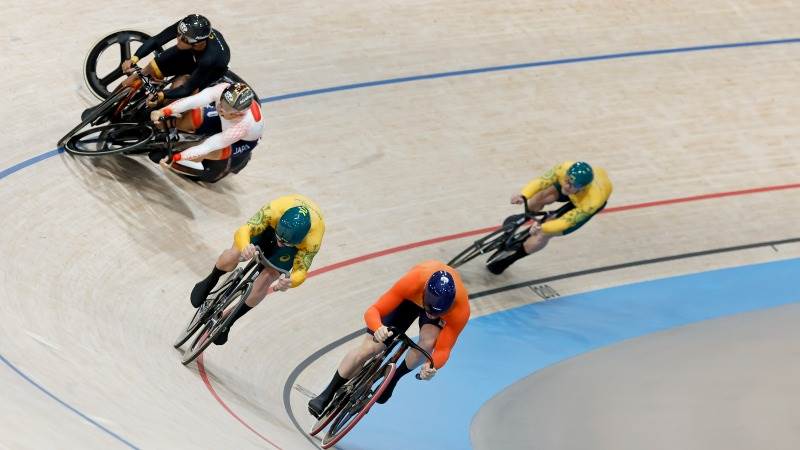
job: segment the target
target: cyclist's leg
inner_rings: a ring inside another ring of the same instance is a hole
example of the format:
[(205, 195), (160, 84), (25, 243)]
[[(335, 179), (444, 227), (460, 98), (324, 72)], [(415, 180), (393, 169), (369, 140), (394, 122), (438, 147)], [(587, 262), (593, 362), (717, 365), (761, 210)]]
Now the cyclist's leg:
[[(529, 237), (523, 244), (524, 253), (523, 256), (537, 252), (543, 249), (549, 242), (549, 240), (555, 235), (546, 235), (540, 232)], [(575, 205), (570, 202), (568, 197), (564, 197), (559, 199), (559, 201), (565, 201), (562, 199), (566, 198), (566, 203), (559, 208), (547, 221), (556, 220), (575, 208)]]
[(253, 283), (252, 289), (245, 301), (233, 314), (234, 314), (226, 329), (221, 332), (213, 342), (217, 345), (222, 345), (226, 343), (228, 339), (228, 335), (234, 323), (258, 305), (267, 295), (269, 291), (269, 287), (279, 278), (281, 272), (269, 267), (265, 267)]
[(152, 60), (145, 70), (145, 73), (148, 73), (158, 79), (162, 79), (166, 77), (173, 76), (186, 75), (190, 74), (198, 67), (191, 50), (180, 50), (176, 47), (171, 47), (158, 55)]
[(216, 285), (222, 275), (231, 271), (238, 265), (241, 253), (234, 245), (221, 253), (216, 262), (210, 274), (194, 286), (191, 292), (190, 299), (192, 306), (196, 308), (200, 306)]
[(254, 282), (252, 289), (245, 301), (234, 314), (228, 327), (213, 342), (218, 345), (224, 344), (227, 340), (230, 329), (236, 321), (255, 307), (268, 295), (270, 286), (284, 273), (288, 273), (291, 269), (292, 262), (297, 251), (295, 247), (278, 247), (273, 230), (269, 228), (259, 235), (252, 238), (251, 242), (259, 248), (266, 259), (276, 267), (264, 266)]
[[(399, 364), (393, 377), (382, 394), (376, 401), (376, 403), (384, 404), (389, 400), (395, 387), (401, 378), (409, 373), (426, 361), (425, 357), (418, 351), (414, 349), (410, 349), (403, 362)], [(418, 345), (430, 353), (433, 349), (443, 326), (441, 319), (428, 317), (422, 308), (419, 308), (419, 322), (420, 332)]]
[[(513, 251), (506, 256), (500, 259), (495, 259), (487, 264), (487, 269), (494, 274), (500, 274), (516, 261), (530, 254), (542, 250), (553, 236), (539, 232), (530, 236), (522, 243), (517, 244), (512, 248), (506, 249)], [(568, 197), (560, 197), (556, 200), (560, 201), (566, 198), (567, 203), (559, 209), (551, 220), (561, 216), (574, 208), (574, 205), (569, 201)]]
[[(316, 397), (310, 400), (308, 405), (310, 413), (316, 417), (320, 415), (332, 398), (334, 393), (350, 379), (354, 376), (368, 359), (385, 348), (385, 344), (373, 341), (372, 330), (366, 329), (367, 334), (362, 340), (359, 347), (351, 349), (342, 360), (333, 377), (326, 388)], [(402, 332), (408, 329), (413, 322), (417, 319), (419, 307), (411, 301), (405, 300), (397, 308), (381, 320), (384, 325), (396, 327)]]
[(562, 202), (569, 201), (569, 198), (560, 193), (559, 186), (554, 185), (537, 193), (527, 200), (529, 211), (539, 211), (547, 205), (556, 202)]

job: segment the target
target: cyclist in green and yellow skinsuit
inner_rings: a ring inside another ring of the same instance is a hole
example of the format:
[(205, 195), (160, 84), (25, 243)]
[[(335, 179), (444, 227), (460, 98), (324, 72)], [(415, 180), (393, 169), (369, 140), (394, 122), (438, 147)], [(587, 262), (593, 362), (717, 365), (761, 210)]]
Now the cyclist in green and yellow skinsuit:
[(531, 211), (539, 211), (546, 205), (557, 202), (566, 203), (542, 224), (534, 223), (530, 230), (530, 236), (525, 242), (514, 249), (511, 255), (501, 258), (490, 258), (487, 267), (493, 274), (500, 274), (514, 262), (521, 258), (544, 248), (552, 237), (570, 234), (585, 224), (596, 214), (603, 210), (612, 192), (612, 185), (605, 170), (597, 167), (593, 169), (588, 163), (567, 161), (557, 165), (543, 175), (527, 184), (520, 192), (511, 197), (511, 204), (521, 204), (526, 200)]
[[(281, 291), (296, 287), (304, 282), (313, 259), (320, 249), (325, 227), (322, 215), (317, 205), (307, 197), (297, 194), (293, 194), (276, 199), (262, 207), (247, 223), (236, 230), (232, 247), (222, 252), (209, 276), (196, 284), (191, 293), (191, 303), (196, 308), (202, 304), (223, 274), (234, 270), (238, 263), (253, 258), (259, 248), (269, 263), (255, 280), (252, 290), (244, 304), (237, 312), (233, 319), (232, 324), (263, 300), (274, 282), (274, 290)], [(227, 340), (230, 327), (213, 342), (218, 345), (224, 344)]]

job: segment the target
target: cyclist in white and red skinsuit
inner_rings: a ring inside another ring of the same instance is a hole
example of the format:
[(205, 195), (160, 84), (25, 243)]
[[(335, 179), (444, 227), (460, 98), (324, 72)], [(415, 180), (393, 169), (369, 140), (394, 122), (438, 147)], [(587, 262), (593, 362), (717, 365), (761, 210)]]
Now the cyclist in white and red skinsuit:
[[(173, 171), (193, 179), (210, 182), (216, 182), (231, 172), (238, 173), (249, 161), (251, 152), (257, 145), (263, 133), (264, 123), (260, 107), (253, 90), (244, 83), (221, 83), (205, 89), (196, 94), (176, 101), (170, 105), (152, 112), (151, 118), (156, 124), (163, 116), (180, 115), (177, 124), (178, 130), (210, 136), (201, 143), (173, 155), (173, 163), (169, 166)], [(164, 157), (163, 153), (153, 153), (149, 156), (156, 161)]]

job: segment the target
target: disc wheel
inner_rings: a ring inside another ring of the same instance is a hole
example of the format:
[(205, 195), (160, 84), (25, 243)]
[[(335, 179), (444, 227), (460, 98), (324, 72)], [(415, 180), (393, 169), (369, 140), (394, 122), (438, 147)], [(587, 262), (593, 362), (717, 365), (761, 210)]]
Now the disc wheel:
[[(131, 57), (134, 43), (142, 43), (151, 37), (147, 33), (133, 30), (123, 30), (109, 34), (98, 41), (88, 53), (84, 63), (84, 78), (87, 85), (93, 95), (100, 99), (108, 98), (113, 91), (110, 86), (122, 80), (126, 76), (121, 69), (121, 63)], [(106, 52), (113, 53), (116, 46), (118, 57), (102, 58)], [(156, 53), (160, 53), (164, 49), (160, 46), (156, 48)]]
[(88, 129), (74, 135), (68, 139), (64, 146), (65, 150), (72, 154), (82, 156), (100, 156), (121, 153), (137, 149), (151, 141), (155, 133), (152, 127), (136, 123), (114, 123)]

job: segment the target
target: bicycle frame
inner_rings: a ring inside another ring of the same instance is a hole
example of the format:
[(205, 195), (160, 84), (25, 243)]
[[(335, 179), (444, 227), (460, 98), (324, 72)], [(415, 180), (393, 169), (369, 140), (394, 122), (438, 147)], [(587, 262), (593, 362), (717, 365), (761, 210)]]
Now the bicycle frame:
[[(323, 439), (322, 448), (328, 448), (334, 445), (350, 431), (370, 409), (389, 383), (394, 375), (398, 361), (411, 348), (418, 350), (433, 365), (433, 360), (430, 354), (394, 327), (389, 327), (392, 335), (383, 343), (387, 346), (377, 354), (365, 362), (359, 372), (340, 389), (329, 404), (312, 430), (310, 434), (315, 435), (331, 423), (330, 428)], [(375, 389), (374, 384), (383, 377)], [(419, 375), (415, 377), (420, 380)]]

